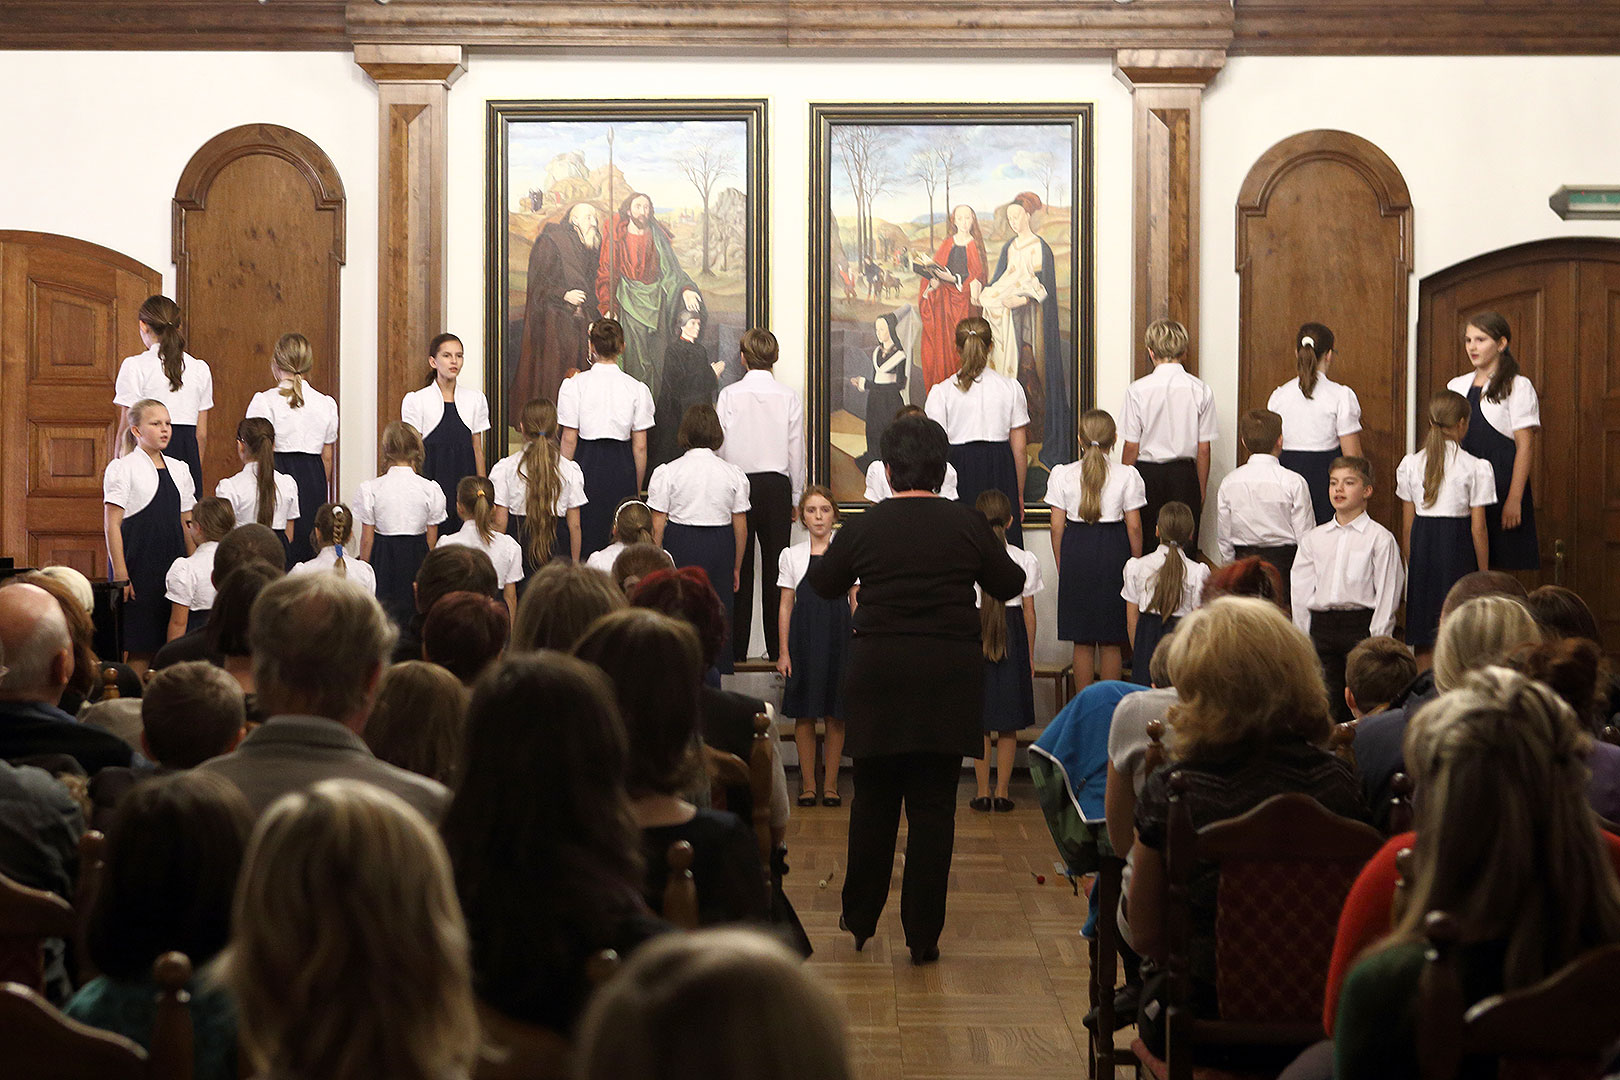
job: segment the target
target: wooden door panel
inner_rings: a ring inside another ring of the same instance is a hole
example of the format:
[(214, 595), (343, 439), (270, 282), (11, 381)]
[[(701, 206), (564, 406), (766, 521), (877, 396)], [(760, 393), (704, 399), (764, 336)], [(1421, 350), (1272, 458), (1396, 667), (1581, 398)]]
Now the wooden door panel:
[(99, 497), (102, 490), (102, 477), (109, 461), (109, 443), (106, 423), (87, 422), (76, 424), (30, 420), (28, 424), (29, 438), (29, 496), (88, 496)]
[(1587, 458), (1601, 461), (1602, 481), (1576, 497), (1578, 524), (1572, 544), (1566, 543), (1564, 564), (1554, 566), (1563, 582), (1589, 598), (1600, 593), (1602, 602), (1593, 604), (1605, 641), (1613, 648), (1620, 644), (1620, 551), (1620, 264), (1589, 262), (1580, 263), (1580, 302), (1579, 375), (1582, 388), (1581, 407), (1570, 419), (1579, 418), (1580, 441)]

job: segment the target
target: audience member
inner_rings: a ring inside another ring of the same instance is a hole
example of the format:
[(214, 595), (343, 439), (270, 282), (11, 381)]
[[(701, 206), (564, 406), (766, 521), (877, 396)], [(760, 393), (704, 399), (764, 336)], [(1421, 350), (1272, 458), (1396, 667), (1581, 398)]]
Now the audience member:
[(1251, 596), (1272, 601), (1288, 614), (1289, 609), (1282, 575), (1276, 566), (1255, 554), (1234, 561), (1213, 571), (1203, 587), (1201, 603), (1205, 604), (1222, 596)]
[[(362, 737), (379, 760), (454, 788), (454, 781), (461, 758), (467, 707), (468, 690), (453, 673), (440, 665), (420, 660), (392, 664), (381, 677), (373, 707)], [(493, 599), (481, 598), (494, 605)]]
[(426, 615), (440, 598), (452, 592), (466, 591), (497, 598), (501, 595), (499, 579), (493, 563), (483, 550), (463, 545), (448, 545), (443, 548), (434, 548), (424, 556), (413, 583), (415, 612), (400, 632), (392, 653), (392, 661), (399, 662), (422, 659), (422, 631)]
[(674, 560), (663, 548), (651, 542), (628, 545), (615, 559), (612, 568), (612, 578), (622, 592), (628, 594), (642, 578), (655, 571), (675, 568)]
[(59, 605), (68, 628), (73, 654), (73, 671), (57, 705), (64, 712), (77, 717), (85, 705), (99, 696), (101, 688), (100, 665), (93, 648), (94, 628), (89, 614), (83, 607), (72, 589), (56, 577), (39, 572), (32, 572), (14, 577), (8, 584), (27, 583), (42, 589), (51, 595)]
[(225, 946), (229, 933), (232, 898), (253, 818), (240, 792), (220, 777), (194, 772), (148, 780), (133, 787), (120, 802), (108, 832), (105, 868), (90, 914), (87, 936), (89, 958), (100, 975), (82, 987), (65, 1008), (68, 1017), (124, 1036), (150, 1049), (157, 991), (151, 975), (155, 960), (172, 950), (186, 954), (196, 973), (188, 986), (196, 1080), (234, 1080), (237, 1074), (235, 1012), (227, 992), (211, 984), (201, 972)]
[(465, 685), (470, 686), (488, 665), (498, 659), (507, 644), (511, 627), (511, 617), (506, 605), (482, 594), (461, 591), (447, 594), (435, 602), (423, 622), (422, 637), (425, 659), (450, 671)]
[(1572, 590), (1556, 585), (1544, 585), (1530, 592), (1525, 599), (1548, 639), (1582, 638), (1603, 644), (1596, 618), (1582, 598)]
[(1607, 662), (1601, 649), (1594, 641), (1583, 638), (1564, 638), (1522, 648), (1508, 658), (1505, 665), (1540, 681), (1551, 689), (1572, 709), (1589, 745), (1585, 757), (1590, 775), (1587, 784), (1588, 801), (1600, 817), (1611, 822), (1620, 820), (1620, 746), (1612, 745), (1601, 738), (1609, 713)]
[[(211, 581), (217, 591), (230, 574), (243, 565), (256, 561), (270, 566), (284, 569), (286, 556), (282, 538), (267, 526), (246, 522), (228, 533), (216, 549)], [(158, 670), (171, 664), (194, 660), (210, 660), (223, 666), (223, 658), (212, 652), (212, 636), (206, 621), (202, 626), (164, 644), (153, 657), (150, 670)]]
[[(480, 1027), (470, 982), (467, 935), (444, 847), (430, 825), (403, 800), (368, 783), (332, 779), (284, 796), (267, 809), (251, 839), (236, 894), (230, 944), (221, 959), (220, 977), (238, 1003), (240, 1039), (249, 1075), (330, 1080), (467, 1080), (477, 1051)], [(354, 595), (370, 595), (332, 575), (300, 575), (303, 580), (330, 579)], [(265, 602), (272, 605), (291, 593), (279, 584)], [(379, 605), (376, 623), (388, 625)]]
[(240, 787), (256, 813), (262, 813), (278, 797), (324, 779), (343, 778), (366, 781), (400, 797), (435, 822), (449, 799), (445, 786), (376, 759), (361, 737), (384, 665), (396, 633), (376, 599), (359, 586), (335, 575), (310, 574), (281, 578), (265, 588), (253, 606), (249, 633), (255, 681), (261, 708), (269, 718), (244, 739), (236, 752), (206, 762), (202, 768), (222, 775)]
[(849, 1080), (853, 1075), (843, 1015), (834, 997), (789, 951), (763, 935), (737, 928), (667, 936), (646, 946), (594, 999), (581, 1028), (577, 1076), (584, 1080), (672, 1080), (694, 1076), (710, 1080)]
[(584, 966), (591, 955), (608, 947), (624, 955), (665, 927), (643, 902), (640, 837), (624, 786), (628, 747), (610, 684), (597, 668), (554, 651), (510, 657), (486, 672), (474, 688), (466, 739), (466, 776), (446, 812), (442, 829), (471, 938), (475, 989), (481, 1001), (514, 1020), (570, 1034), (590, 990)]
[(244, 693), (248, 719), (256, 724), (265, 719), (257, 701), (250, 637), (251, 614), (258, 597), (269, 585), (285, 576), (285, 571), (279, 566), (255, 560), (238, 567), (221, 580), (205, 631), (208, 638), (211, 661), (222, 668), (236, 680)]
[(541, 649), (570, 651), (593, 623), (600, 617), (625, 606), (624, 596), (602, 573), (566, 560), (552, 560), (531, 576), (519, 606), (510, 649), (513, 654)]
[(1146, 755), (1152, 741), (1146, 729), (1156, 719), (1164, 724), (1163, 743), (1167, 752), (1173, 740), (1173, 732), (1169, 724), (1169, 712), (1181, 699), (1171, 684), (1167, 670), (1169, 660), (1168, 643), (1175, 638), (1173, 629), (1160, 643), (1150, 664), (1150, 677), (1153, 688), (1121, 698), (1115, 706), (1108, 733), (1108, 766), (1105, 783), (1105, 813), (1106, 831), (1114, 851), (1121, 859), (1127, 855), (1133, 842), (1136, 804), (1147, 778)]
[(1385, 711), (1394, 700), (1403, 693), (1417, 675), (1417, 661), (1411, 650), (1393, 637), (1377, 636), (1366, 639), (1353, 648), (1346, 658), (1346, 673), (1345, 703), (1355, 719)]
[(699, 809), (680, 795), (692, 788), (701, 767), (697, 730), (702, 658), (697, 636), (686, 624), (652, 611), (632, 608), (603, 616), (575, 647), (575, 655), (601, 668), (612, 682), (627, 731), (630, 753), (626, 782), (636, 823), (640, 826), (647, 871), (643, 892), (650, 906), (660, 911), (667, 873), (666, 852), (676, 841), (690, 841), (695, 853), (693, 867), (701, 924), (764, 919), (767, 913), (766, 881), (752, 829), (729, 812)]

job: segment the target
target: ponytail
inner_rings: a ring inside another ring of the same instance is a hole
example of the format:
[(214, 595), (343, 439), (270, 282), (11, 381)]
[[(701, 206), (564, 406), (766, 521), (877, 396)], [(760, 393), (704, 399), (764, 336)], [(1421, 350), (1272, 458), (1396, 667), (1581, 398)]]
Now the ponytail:
[(157, 344), (163, 371), (168, 380), (170, 392), (179, 392), (183, 380), (185, 340), (180, 332), (181, 312), (176, 302), (160, 294), (146, 298), (136, 315), (158, 338)]
[(273, 365), (285, 374), (289, 385), (281, 388), (280, 392), (292, 409), (298, 409), (304, 405), (303, 393), (304, 379), (313, 365), (313, 353), (309, 341), (300, 333), (286, 333), (279, 339), (273, 353)]
[(1166, 557), (1156, 576), (1153, 591), (1146, 610), (1158, 614), (1165, 620), (1172, 618), (1181, 604), (1187, 573), (1182, 548), (1190, 541), (1194, 527), (1192, 512), (1187, 504), (1173, 501), (1164, 505), (1159, 514), (1157, 525), (1161, 546), (1166, 549)]
[[(992, 662), (999, 662), (1007, 656), (1007, 637), (1006, 616), (1002, 605), (986, 592), (980, 592), (980, 615), (982, 650), (986, 659)], [(980, 493), (975, 502), (975, 510), (984, 516), (999, 541), (1004, 544), (1006, 529), (1012, 520), (1012, 506), (1005, 494), (998, 489), (990, 488)]]
[(652, 542), (652, 518), (650, 509), (646, 503), (634, 498), (627, 498), (621, 502), (616, 512), (613, 523), (613, 538), (627, 547), (635, 544)]
[(1436, 501), (1445, 477), (1447, 444), (1455, 439), (1454, 432), (1459, 425), (1466, 421), (1470, 413), (1470, 407), (1466, 398), (1452, 390), (1443, 390), (1436, 393), (1431, 400), (1428, 413), (1430, 424), (1425, 442), (1425, 460), (1423, 503), (1424, 508), (1432, 507)]
[(272, 522), (276, 499), (276, 491), (274, 479), (274, 452), (275, 432), (270, 420), (260, 417), (244, 418), (238, 425), (236, 437), (246, 448), (257, 469), (257, 501), (256, 520), (258, 524), (269, 526)]
[(466, 512), (462, 516), (472, 520), (483, 544), (491, 544), (493, 537), (493, 530), (491, 524), (493, 513), (494, 491), (492, 483), (486, 477), (468, 476), (461, 479), (457, 488), (457, 508)]
[(1300, 390), (1306, 399), (1312, 399), (1319, 375), (1318, 367), (1322, 358), (1335, 347), (1333, 332), (1323, 324), (1313, 322), (1302, 325), (1296, 335), (1296, 363)]
[(343, 503), (325, 503), (316, 511), (312, 533), (312, 545), (317, 553), (330, 543), (334, 547), (336, 557), (333, 569), (339, 576), (347, 577), (344, 546), (351, 541), (354, 521), (351, 510)]
[(1108, 455), (1116, 441), (1116, 425), (1111, 415), (1103, 410), (1089, 410), (1081, 417), (1080, 428), (1082, 449), (1081, 466), (1081, 495), (1078, 507), (1080, 520), (1094, 524), (1102, 514), (1102, 492), (1108, 476)]
[(988, 362), (993, 341), (991, 327), (985, 319), (976, 316), (963, 319), (957, 323), (955, 331), (955, 344), (962, 363), (955, 379), (955, 385), (965, 394), (984, 371)]
[[(1495, 403), (1503, 401), (1511, 391), (1514, 379), (1521, 371), (1509, 345), (1502, 345), (1495, 371), (1484, 390), (1482, 395), (1485, 400)], [(1469, 319), (1467, 325), (1482, 331), (1498, 342), (1511, 341), (1511, 326), (1502, 315), (1494, 311), (1484, 311)]]
[(550, 560), (556, 536), (556, 508), (561, 493), (562, 481), (559, 463), (560, 453), (553, 440), (557, 431), (557, 411), (554, 403), (545, 398), (528, 401), (521, 411), (518, 427), (526, 441), (517, 472), (526, 484), (525, 513), (530, 555), (537, 565)]

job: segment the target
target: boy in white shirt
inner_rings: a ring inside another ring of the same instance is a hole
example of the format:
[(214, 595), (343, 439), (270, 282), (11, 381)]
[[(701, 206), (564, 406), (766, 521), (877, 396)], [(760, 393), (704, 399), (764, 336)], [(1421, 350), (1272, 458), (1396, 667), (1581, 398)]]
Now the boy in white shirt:
[(1150, 325), (1143, 340), (1154, 370), (1128, 387), (1118, 429), (1122, 439), (1121, 464), (1136, 466), (1144, 481), (1148, 502), (1142, 511), (1143, 523), (1156, 522), (1160, 509), (1170, 501), (1184, 502), (1193, 512), (1195, 531), (1186, 555), (1198, 558), (1197, 528), (1201, 520), (1210, 466), (1210, 447), (1218, 433), (1213, 393), (1206, 383), (1186, 371), (1180, 361), (1189, 347), (1189, 334), (1180, 323), (1161, 318)]
[(1315, 525), (1309, 485), (1302, 475), (1282, 467), (1277, 456), (1282, 444), (1282, 416), (1265, 408), (1246, 413), (1240, 422), (1240, 440), (1251, 455), (1248, 461), (1225, 476), (1217, 495), (1217, 544), (1222, 563), (1230, 563), (1236, 558), (1257, 556), (1277, 568), (1283, 583), (1283, 603), (1288, 604), (1290, 576), (1298, 545)]

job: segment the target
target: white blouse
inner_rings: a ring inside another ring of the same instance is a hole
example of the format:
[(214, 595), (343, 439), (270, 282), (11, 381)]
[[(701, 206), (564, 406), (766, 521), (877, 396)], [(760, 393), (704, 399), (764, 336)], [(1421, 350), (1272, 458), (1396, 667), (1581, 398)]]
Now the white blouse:
[[(1136, 467), (1121, 465), (1110, 459), (1107, 463), (1107, 471), (1101, 494), (1101, 512), (1097, 523), (1123, 522), (1126, 512), (1141, 509), (1147, 505), (1144, 482)], [(1082, 463), (1078, 462), (1060, 464), (1051, 470), (1045, 500), (1048, 505), (1063, 510), (1070, 523), (1082, 523), (1079, 507), (1083, 491)]]
[(667, 514), (671, 523), (693, 526), (731, 525), (733, 514), (746, 512), (750, 507), (750, 480), (740, 468), (722, 460), (713, 450), (699, 447), (689, 450), (679, 458), (656, 468), (649, 482), (647, 504), (654, 511)]
[[(523, 451), (518, 451), (500, 460), (489, 470), (489, 478), (495, 490), (495, 503), (512, 513), (522, 516), (527, 514), (528, 483), (520, 470)], [(562, 516), (569, 510), (585, 505), (587, 500), (582, 469), (577, 463), (558, 454), (557, 461), (561, 485), (553, 510), (554, 516)]]
[(168, 376), (164, 373), (158, 347), (155, 343), (146, 352), (123, 359), (116, 379), (114, 403), (127, 408), (144, 399), (152, 399), (162, 402), (169, 412), (171, 424), (196, 425), (199, 413), (212, 408), (214, 404), (211, 369), (207, 363), (186, 353), (182, 354), (181, 388), (171, 391)]
[[(864, 498), (873, 503), (882, 502), (893, 495), (884, 463), (880, 459), (870, 464), (866, 472)], [(938, 493), (942, 497), (953, 501), (959, 499), (957, 471), (947, 461), (943, 483)]]
[(371, 525), (377, 533), (384, 535), (422, 535), (429, 525), (436, 525), (446, 520), (447, 514), (444, 492), (438, 484), (422, 477), (407, 465), (395, 465), (381, 476), (361, 483), (354, 505), (356, 518), (363, 525)]
[[(401, 419), (415, 427), (424, 439), (436, 428), (442, 419), (445, 404), (436, 381), (405, 395), (401, 407)], [(481, 391), (458, 384), (454, 392), (456, 410), (472, 435), (477, 435), (490, 429), (491, 425), (487, 399)]]
[(1283, 450), (1316, 452), (1339, 449), (1341, 437), (1362, 431), (1361, 409), (1357, 395), (1350, 387), (1334, 382), (1324, 374), (1319, 374), (1310, 399), (1305, 397), (1296, 378), (1278, 387), (1269, 396), (1267, 408), (1282, 417)]
[[(230, 502), (237, 522), (241, 525), (258, 521), (258, 462), (247, 462), (239, 473), (219, 481), (214, 495)], [(300, 511), (296, 482), (289, 475), (277, 471), (273, 473), (274, 503), (269, 527), (279, 532), (285, 529), (289, 519), (297, 519)]]
[(1414, 505), (1416, 517), (1469, 517), (1472, 508), (1493, 505), (1497, 500), (1494, 474), (1488, 462), (1460, 449), (1457, 443), (1447, 440), (1445, 474), (1434, 504), (1426, 507), (1424, 503), (1424, 478), (1427, 461), (1427, 450), (1420, 450), (1403, 458), (1397, 469), (1396, 492), (1398, 498)]
[[(1147, 555), (1130, 559), (1125, 565), (1121, 595), (1128, 603), (1133, 603), (1144, 613), (1153, 596), (1159, 572), (1168, 557), (1169, 547), (1162, 544)], [(1201, 562), (1192, 561), (1183, 553), (1178, 553), (1184, 565), (1185, 573), (1181, 600), (1171, 617), (1181, 617), (1189, 614), (1199, 606), (1204, 587), (1210, 575), (1210, 568)]]
[(576, 429), (581, 440), (610, 439), (620, 441), (629, 440), (633, 432), (654, 427), (655, 408), (651, 392), (645, 384), (624, 372), (614, 362), (596, 362), (588, 369), (565, 379), (559, 388), (557, 400), (559, 426)]
[(944, 428), (950, 443), (954, 445), (982, 441), (1006, 441), (1012, 429), (1026, 426), (1030, 420), (1025, 392), (1018, 382), (997, 372), (986, 370), (964, 392), (957, 387), (954, 376), (934, 385), (929, 391), (925, 405), (925, 414)]
[[(1539, 396), (1529, 379), (1521, 374), (1515, 377), (1503, 401), (1493, 402), (1484, 397), (1489, 385), (1480, 388), (1480, 412), (1493, 429), (1511, 439), (1516, 430), (1540, 428)], [(1467, 398), (1472, 388), (1474, 376), (1471, 371), (1449, 381), (1446, 387)]]
[[(103, 482), (104, 502), (124, 508), (126, 517), (131, 517), (145, 509), (157, 492), (159, 481), (157, 468), (145, 451), (138, 447), (131, 452), (111, 461), (105, 470)], [(163, 461), (179, 494), (179, 506), (182, 513), (189, 512), (196, 503), (195, 486), (189, 468), (185, 463), (165, 455)]]
[[(368, 564), (360, 559), (355, 551), (346, 548), (344, 560), (345, 577), (374, 595), (376, 590), (374, 569)], [(335, 573), (337, 554), (335, 546), (326, 546), (312, 559), (295, 565), (288, 573), (293, 574), (324, 572)]]
[(811, 541), (807, 540), (791, 546), (782, 552), (779, 561), (779, 571), (776, 584), (780, 588), (796, 590), (807, 572), (812, 555), (811, 548)]
[(211, 578), (218, 542), (208, 540), (198, 545), (192, 554), (176, 559), (171, 565), (165, 577), (165, 596), (170, 602), (185, 605), (192, 611), (206, 611), (212, 608), (216, 591)]
[(1158, 364), (1149, 374), (1129, 384), (1119, 420), (1118, 431), (1121, 441), (1138, 443), (1140, 461), (1158, 463), (1195, 457), (1199, 443), (1216, 441), (1218, 430), (1213, 391), (1202, 380), (1187, 372), (1179, 362), (1168, 361)]
[[(303, 406), (295, 409), (277, 388), (258, 392), (251, 399), (245, 414), (247, 418), (264, 418), (270, 420), (275, 432), (275, 451), (285, 453), (320, 453), (324, 447), (336, 441), (339, 427), (339, 411), (335, 399), (316, 390), (305, 381), (302, 388)], [(285, 379), (279, 386), (290, 385)]]
[[(1005, 602), (1006, 607), (1015, 608), (1020, 606), (1025, 598), (1033, 597), (1044, 588), (1038, 555), (1007, 543), (1006, 548), (1008, 555), (1023, 568), (1025, 576), (1025, 584), (1020, 594)], [(982, 606), (983, 595), (979, 586), (975, 585), (975, 606)]]
[(483, 551), (489, 556), (496, 570), (500, 587), (518, 582), (523, 579), (522, 549), (515, 539), (503, 533), (492, 533), (489, 543), (485, 543), (473, 521), (466, 521), (458, 532), (440, 538), (437, 547), (460, 545)]
[(1369, 633), (1375, 636), (1388, 635), (1393, 630), (1395, 611), (1403, 597), (1405, 571), (1395, 536), (1364, 512), (1343, 525), (1335, 518), (1311, 530), (1300, 544), (1291, 572), (1291, 593), (1294, 621), (1301, 630), (1310, 633), (1312, 611), (1369, 608), (1373, 611)]
[(608, 574), (612, 573), (614, 563), (620, 553), (624, 550), (626, 545), (619, 541), (615, 541), (609, 545), (595, 552), (586, 558), (586, 564), (588, 568)]

